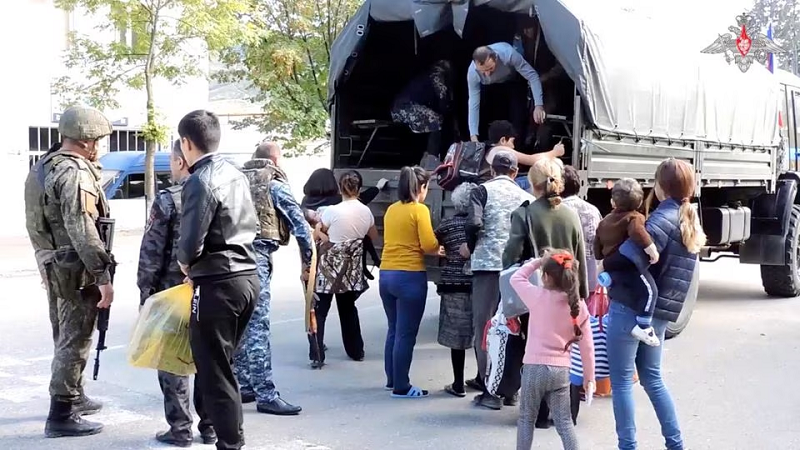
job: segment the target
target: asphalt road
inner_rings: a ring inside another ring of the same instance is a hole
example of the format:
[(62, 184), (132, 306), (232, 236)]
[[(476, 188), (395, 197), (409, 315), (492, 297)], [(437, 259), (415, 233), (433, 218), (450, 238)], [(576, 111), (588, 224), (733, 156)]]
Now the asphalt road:
[[(272, 322), (275, 380), (284, 398), (305, 408), (299, 417), (275, 417), (257, 413), (253, 404), (245, 406), (245, 430), (249, 449), (422, 450), (514, 448), (517, 408), (497, 412), (473, 408), (468, 399), (451, 398), (440, 390), (450, 380), (449, 351), (436, 343), (438, 300), (432, 288), (412, 367), (412, 382), (433, 391), (430, 398), (418, 400), (392, 400), (383, 389), (382, 347), (386, 326), (376, 284), (359, 302), (367, 356), (362, 363), (346, 360), (337, 331), (338, 319), (331, 313), (328, 364), (322, 372), (309, 370), (302, 316), (303, 300), (298, 284), (299, 266), (296, 249), (289, 247), (278, 252), (273, 290)], [(702, 266), (700, 300), (688, 330), (665, 345), (665, 376), (675, 398), (689, 450), (800, 449), (800, 394), (794, 377), (800, 370), (797, 299), (767, 299), (762, 292), (756, 268), (726, 260)], [(155, 372), (128, 366), (125, 347), (137, 315), (138, 295), (134, 284), (139, 236), (118, 236), (117, 253), (120, 261), (108, 343), (111, 348), (103, 354), (99, 381), (87, 380), (87, 393), (104, 401), (106, 408), (94, 418), (106, 424), (103, 434), (85, 438), (44, 440), (43, 428), (48, 406), (48, 382), (52, 345), (44, 291), (40, 287), (28, 242), (21, 240), (0, 241), (0, 420), (0, 447), (4, 449), (135, 449), (162, 448), (152, 440), (155, 433), (164, 429), (163, 410)], [(610, 399), (600, 399), (582, 411), (577, 431), (584, 449), (612, 449), (616, 447)], [(636, 389), (640, 447), (644, 450), (663, 448), (657, 422), (642, 390)], [(547, 449), (561, 448), (555, 429), (536, 433), (534, 448)], [(475, 373), (474, 361), (468, 361), (467, 374)]]

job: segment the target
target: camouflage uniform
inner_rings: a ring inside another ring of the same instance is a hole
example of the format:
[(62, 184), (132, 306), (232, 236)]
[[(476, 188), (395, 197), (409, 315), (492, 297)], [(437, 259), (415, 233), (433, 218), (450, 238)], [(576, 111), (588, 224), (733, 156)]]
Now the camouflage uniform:
[(483, 226), (478, 233), (478, 239), (471, 258), (471, 271), (488, 271), (499, 272), (503, 269), (502, 256), (506, 243), (509, 237), (511, 225), (510, 220), (511, 214), (526, 201), (534, 202), (535, 198), (517, 186), (509, 177), (499, 176), (480, 185), (486, 191), (486, 198), (482, 213)]
[(312, 249), (311, 234), (299, 205), (293, 196), (284, 174), (267, 159), (255, 159), (245, 163), (243, 171), (250, 180), (254, 203), (259, 216), (260, 228), (258, 236), (254, 243), (257, 259), (257, 271), (261, 285), (258, 302), (248, 325), (240, 347), (235, 355), (234, 362), (234, 369), (243, 396), (255, 394), (256, 400), (259, 404), (272, 402), (279, 397), (272, 378), (269, 311), (271, 298), (270, 283), (273, 270), (272, 253), (281, 246), (288, 243), (289, 232), (295, 236), (300, 247), (303, 263), (310, 264)]
[[(183, 283), (185, 276), (180, 269), (177, 258), (181, 211), (181, 194), (183, 183), (181, 182), (159, 192), (152, 206), (148, 223), (143, 236), (140, 249), (137, 282), (140, 291), (142, 304), (153, 294)], [(176, 375), (166, 372), (158, 371), (158, 380), (164, 399), (165, 416), (173, 437), (180, 440), (191, 440), (193, 419), (190, 407), (190, 377)], [(213, 434), (212, 425), (204, 407), (199, 390), (195, 382), (194, 393), (194, 405), (200, 419), (198, 428), (202, 435)]]
[[(43, 157), (30, 171), (25, 184), (26, 226), (42, 278), (46, 285), (55, 350), (51, 368), (50, 393), (52, 400), (47, 430), (48, 436), (79, 435), (98, 433), (102, 427), (72, 416), (71, 408), (87, 401), (83, 393), (83, 372), (89, 356), (98, 311), (96, 305), (100, 297), (96, 286), (110, 283), (111, 260), (99, 235), (96, 222), (101, 218), (109, 218), (109, 206), (100, 182), (101, 171), (98, 165), (77, 153), (54, 148)], [(79, 107), (69, 109), (62, 114), (58, 130), (63, 137), (81, 141), (97, 140), (111, 133), (111, 123), (96, 109)], [(54, 431), (49, 428), (54, 423), (71, 423)]]

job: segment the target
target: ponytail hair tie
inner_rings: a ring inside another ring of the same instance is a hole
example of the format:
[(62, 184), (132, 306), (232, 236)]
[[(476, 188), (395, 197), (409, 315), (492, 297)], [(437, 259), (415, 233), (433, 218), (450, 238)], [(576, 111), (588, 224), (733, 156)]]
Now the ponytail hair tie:
[(573, 266), (572, 261), (573, 263), (573, 258), (571, 254), (567, 253), (561, 253), (550, 256), (557, 264), (561, 266), (566, 270), (571, 270)]
[(688, 203), (690, 202), (690, 198), (689, 197), (685, 197), (681, 199), (681, 203)]
[(573, 317), (571, 320), (573, 325), (576, 326), (578, 325), (578, 321), (577, 317)]

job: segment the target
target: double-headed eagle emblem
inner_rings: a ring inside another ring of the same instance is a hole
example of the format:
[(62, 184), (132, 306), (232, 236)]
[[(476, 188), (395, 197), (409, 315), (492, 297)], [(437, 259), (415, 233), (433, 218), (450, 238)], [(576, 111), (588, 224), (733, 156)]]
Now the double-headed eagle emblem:
[(742, 72), (746, 72), (755, 61), (765, 65), (771, 53), (781, 53), (785, 51), (764, 35), (754, 32), (757, 28), (750, 14), (743, 14), (736, 17), (737, 25), (728, 27), (729, 33), (719, 35), (715, 42), (701, 51), (701, 53), (712, 54), (723, 53), (729, 65), (733, 61)]

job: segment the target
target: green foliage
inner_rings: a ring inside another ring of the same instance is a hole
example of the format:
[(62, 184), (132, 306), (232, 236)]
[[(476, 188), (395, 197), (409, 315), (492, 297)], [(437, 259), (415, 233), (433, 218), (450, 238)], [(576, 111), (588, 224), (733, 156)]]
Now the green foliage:
[[(146, 90), (146, 101), (141, 105), (146, 111), (147, 121), (142, 130), (146, 143), (145, 193), (148, 209), (155, 195), (153, 160), (157, 142), (166, 142), (168, 127), (159, 122), (152, 82), (159, 77), (178, 85), (190, 77), (203, 76), (202, 68), (207, 66), (209, 55), (237, 44), (246, 43), (253, 34), (253, 26), (247, 20), (253, 0), (56, 0), (56, 6), (69, 11), (79, 8), (94, 16), (106, 18), (97, 27), (98, 35), (109, 37), (104, 40), (94, 40), (85, 35), (73, 34), (64, 61), (66, 67), (84, 75), (80, 79), (64, 76), (55, 81), (53, 88), (54, 94), (60, 95), (62, 106), (83, 102), (102, 109), (119, 107), (116, 97), (122, 89)], [(204, 50), (198, 43), (204, 44)]]
[(83, 8), (93, 15), (99, 15), (107, 19), (96, 28), (108, 37), (117, 36), (110, 42), (95, 41), (84, 35), (73, 34), (64, 61), (67, 68), (79, 70), (85, 80), (64, 76), (55, 81), (53, 91), (62, 97), (62, 104), (73, 104), (80, 101), (102, 108), (115, 108), (119, 106), (115, 96), (124, 88), (139, 90), (147, 87), (147, 79), (163, 78), (179, 85), (189, 77), (200, 76), (207, 60), (203, 52), (192, 48), (193, 42), (202, 42), (211, 53), (245, 41), (252, 35), (252, 27), (242, 19), (250, 10), (250, 0), (219, 0), (212, 2), (201, 0), (56, 0), (57, 6), (66, 10)]
[(763, 33), (766, 33), (767, 28), (771, 22), (773, 29), (773, 41), (787, 51), (783, 54), (775, 55), (775, 59), (777, 67), (800, 74), (796, 72), (798, 68), (798, 58), (800, 58), (800, 2), (793, 0), (756, 0), (750, 14)]
[(249, 100), (264, 105), (263, 114), (240, 121), (237, 126), (242, 127), (254, 125), (269, 135), (282, 138), (289, 136), (284, 148), (298, 154), (305, 153), (304, 142), (324, 136), (328, 117), (327, 98), (327, 84), (332, 44), (351, 16), (362, 2), (358, 0), (271, 0), (260, 2), (252, 18), (262, 33), (248, 45), (241, 46), (224, 53), (222, 61), (229, 68), (215, 75), (222, 82), (247, 81), (259, 92)]
[(158, 120), (158, 113), (154, 119), (155, 120), (150, 120), (145, 124), (143, 126), (140, 132), (146, 142), (150, 141), (162, 144), (167, 144), (168, 142), (170, 128), (164, 124), (161, 120)]

